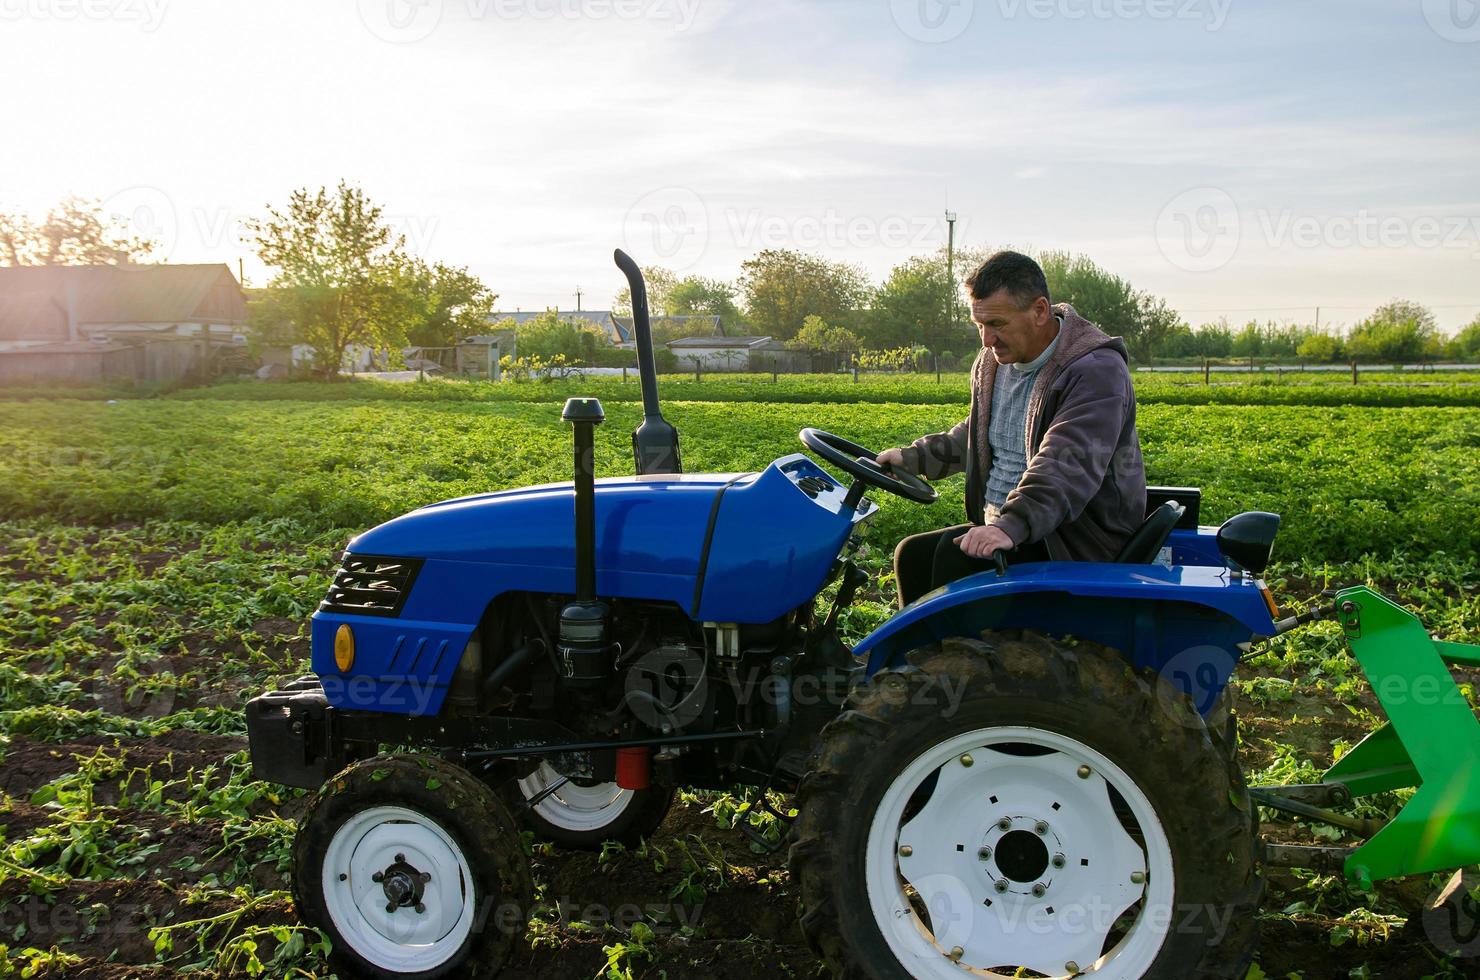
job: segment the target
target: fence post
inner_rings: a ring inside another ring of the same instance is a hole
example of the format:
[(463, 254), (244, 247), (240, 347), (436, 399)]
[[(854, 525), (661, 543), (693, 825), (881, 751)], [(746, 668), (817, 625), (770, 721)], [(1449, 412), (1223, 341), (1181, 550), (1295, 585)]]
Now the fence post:
[(941, 373), (939, 357), (938, 353), (933, 355), (935, 370), (937, 384), (941, 383)]
[(1210, 359), (1204, 357), (1204, 385), (1210, 385)]
[(855, 357), (852, 361), (852, 371), (853, 381), (856, 385), (859, 379), (858, 362)]
[(1350, 363), (1352, 382), (1354, 385), (1358, 384), (1358, 366), (1357, 361), (1353, 360)]
[(695, 358), (695, 382), (701, 382), (701, 358)]

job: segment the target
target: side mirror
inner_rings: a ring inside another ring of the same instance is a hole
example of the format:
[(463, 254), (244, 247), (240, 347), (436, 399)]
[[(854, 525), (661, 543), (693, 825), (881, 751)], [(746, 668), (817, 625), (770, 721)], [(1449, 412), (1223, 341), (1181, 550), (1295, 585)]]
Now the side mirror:
[(1280, 515), (1268, 512), (1253, 511), (1239, 514), (1225, 521), (1218, 529), (1216, 539), (1219, 552), (1235, 570), (1247, 571), (1257, 576), (1262, 574), (1269, 564), (1273, 545), (1280, 523)]

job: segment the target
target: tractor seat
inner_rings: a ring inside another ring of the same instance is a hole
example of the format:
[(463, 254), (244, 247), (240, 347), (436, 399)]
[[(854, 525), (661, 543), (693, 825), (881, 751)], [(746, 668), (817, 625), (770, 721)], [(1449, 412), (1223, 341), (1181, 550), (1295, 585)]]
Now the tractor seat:
[(1154, 561), (1174, 527), (1182, 517), (1186, 508), (1175, 500), (1167, 500), (1154, 509), (1139, 528), (1126, 543), (1113, 560), (1118, 563), (1148, 564)]

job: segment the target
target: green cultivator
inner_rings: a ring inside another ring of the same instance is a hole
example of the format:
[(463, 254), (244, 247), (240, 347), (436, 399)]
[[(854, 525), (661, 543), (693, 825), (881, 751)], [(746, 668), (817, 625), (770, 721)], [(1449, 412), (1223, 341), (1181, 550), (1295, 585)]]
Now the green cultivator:
[[(1329, 769), (1319, 784), (1256, 788), (1252, 795), (1259, 804), (1342, 828), (1368, 839), (1358, 847), (1338, 848), (1268, 845), (1269, 864), (1342, 871), (1352, 886), (1371, 891), (1374, 881), (1468, 866), (1480, 862), (1480, 722), (1450, 672), (1450, 666), (1480, 667), (1480, 647), (1432, 639), (1416, 617), (1367, 587), (1353, 587), (1337, 593), (1334, 604), (1301, 616), (1300, 622), (1332, 615), (1341, 625), (1348, 642), (1389, 719)], [(1358, 819), (1329, 809), (1349, 804), (1354, 798), (1409, 788), (1418, 790), (1393, 818), (1386, 822)]]

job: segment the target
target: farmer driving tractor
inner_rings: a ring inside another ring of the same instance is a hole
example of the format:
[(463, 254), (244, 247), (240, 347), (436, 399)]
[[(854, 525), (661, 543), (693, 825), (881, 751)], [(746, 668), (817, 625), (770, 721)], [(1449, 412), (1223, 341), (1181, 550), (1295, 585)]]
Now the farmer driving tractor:
[(948, 431), (923, 436), (908, 446), (878, 453), (877, 463), (937, 480), (965, 470), (967, 524), (910, 536), (895, 549), (895, 569), (901, 608), (932, 589), (992, 566), (995, 553), (1003, 552), (1017, 562), (1051, 560), (1110, 561), (1141, 524), (1146, 512), (1146, 481), (1135, 423), (1135, 399), (1124, 341), (1106, 334), (1066, 304), (1051, 304), (1044, 272), (1031, 257), (1012, 251), (998, 251), (964, 280), (983, 347), (972, 368), (970, 415)]

